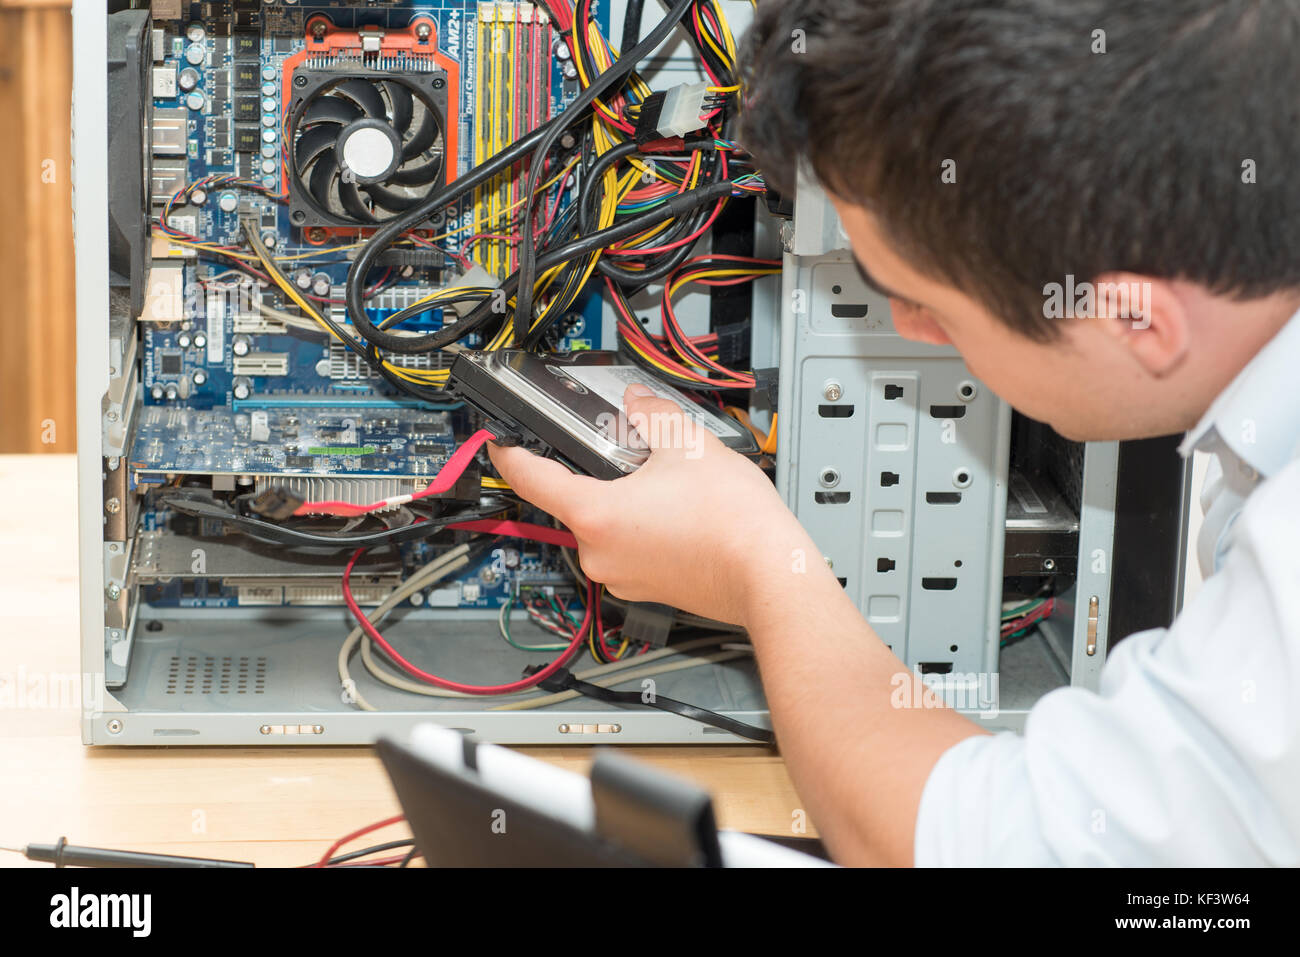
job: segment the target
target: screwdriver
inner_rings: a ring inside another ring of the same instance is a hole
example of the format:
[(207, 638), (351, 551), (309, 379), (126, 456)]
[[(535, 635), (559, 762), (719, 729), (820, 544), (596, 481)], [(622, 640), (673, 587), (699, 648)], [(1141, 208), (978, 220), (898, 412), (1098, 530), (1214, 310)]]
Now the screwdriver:
[(127, 851), (69, 845), (65, 837), (60, 837), (57, 843), (52, 845), (30, 844), (24, 848), (0, 846), (0, 850), (6, 850), (21, 854), (31, 861), (54, 863), (56, 867), (74, 866), (85, 867), (142, 867), (253, 868), (255, 864), (248, 862)]

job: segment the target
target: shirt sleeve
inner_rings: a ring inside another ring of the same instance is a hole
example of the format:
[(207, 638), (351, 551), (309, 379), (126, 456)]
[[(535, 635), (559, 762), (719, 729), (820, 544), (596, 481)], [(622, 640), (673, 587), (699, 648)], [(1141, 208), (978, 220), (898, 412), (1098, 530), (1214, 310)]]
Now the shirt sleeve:
[(1300, 621), (1300, 462), (1294, 462), (1253, 493), (1235, 524), (1227, 558), (1170, 628), (1143, 632), (1118, 643), (1103, 670), (1099, 693), (1069, 687), (1046, 694), (1029, 713), (1023, 736), (1009, 733), (969, 738), (949, 749), (934, 767), (922, 794), (914, 842), (917, 866), (1138, 865), (1300, 865)]

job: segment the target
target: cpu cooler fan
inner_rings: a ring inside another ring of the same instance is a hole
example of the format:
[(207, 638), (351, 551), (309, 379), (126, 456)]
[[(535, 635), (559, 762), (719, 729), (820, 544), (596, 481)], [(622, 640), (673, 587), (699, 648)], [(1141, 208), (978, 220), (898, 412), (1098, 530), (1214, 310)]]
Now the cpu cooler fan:
[(289, 123), (290, 220), (297, 226), (364, 227), (383, 223), (418, 204), (446, 182), (446, 74), (440, 71), (396, 72), (351, 67), (346, 72), (301, 68), (294, 72), (294, 98)]

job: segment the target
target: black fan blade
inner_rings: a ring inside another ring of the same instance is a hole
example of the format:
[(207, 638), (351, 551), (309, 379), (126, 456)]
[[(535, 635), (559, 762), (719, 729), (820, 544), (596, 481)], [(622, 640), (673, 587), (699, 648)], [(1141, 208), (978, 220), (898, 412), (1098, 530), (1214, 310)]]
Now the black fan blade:
[(394, 81), (384, 81), (383, 85), (387, 93), (392, 106), (392, 126), (403, 139), (410, 126), (413, 114), (413, 96), (405, 84)]
[(371, 198), (376, 205), (388, 211), (396, 213), (404, 211), (413, 207), (418, 203), (419, 199), (396, 193), (377, 184), (368, 184), (361, 187)]
[(419, 128), (411, 139), (403, 146), (403, 161), (412, 159), (420, 155), (433, 146), (439, 132), (439, 125), (433, 113), (426, 108)]
[(300, 128), (320, 123), (332, 123), (345, 125), (364, 116), (362, 110), (351, 101), (340, 97), (324, 96), (316, 99), (308, 106), (299, 124)]
[(332, 148), (338, 137), (338, 130), (329, 126), (318, 126), (304, 132), (297, 142), (294, 149), (294, 159), (296, 167), (300, 172), (304, 172), (321, 153)]
[(438, 177), (444, 164), (440, 149), (435, 158), (424, 165), (407, 169), (399, 169), (389, 178), (389, 182), (400, 185), (419, 186), (434, 182)]
[(358, 221), (365, 223), (372, 223), (377, 221), (375, 217), (365, 205), (362, 199), (356, 183), (340, 178), (339, 193), (341, 204), (348, 214)]
[(356, 101), (370, 117), (387, 120), (387, 113), (383, 99), (375, 85), (370, 82), (362, 80), (349, 80), (342, 83), (335, 89)]
[(329, 149), (320, 154), (311, 171), (308, 183), (308, 190), (323, 210), (332, 211), (329, 201), (332, 183), (339, 171), (337, 157), (333, 149)]

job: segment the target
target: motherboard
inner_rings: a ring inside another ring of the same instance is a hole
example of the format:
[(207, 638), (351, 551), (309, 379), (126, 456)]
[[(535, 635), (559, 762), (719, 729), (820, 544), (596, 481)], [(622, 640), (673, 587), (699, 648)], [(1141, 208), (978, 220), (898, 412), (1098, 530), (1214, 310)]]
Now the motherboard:
[[(580, 92), (571, 52), (542, 6), (524, 2), (386, 0), (325, 6), (255, 0), (193, 3), (163, 0), (152, 4), (148, 36), (150, 251), (153, 260), (139, 325), (143, 406), (130, 450), (130, 485), (144, 496), (138, 524), (158, 556), (187, 544), (192, 522), (171, 512), (157, 495), (183, 477), (210, 479), (213, 490), (256, 494), (271, 487), (302, 497), (368, 501), (421, 489), (480, 422), (463, 404), (397, 395), (363, 358), (301, 314), (283, 291), (267, 281), (243, 243), (253, 230), (301, 295), (346, 334), (352, 331), (342, 291), (357, 249), (374, 229), (563, 110)], [(459, 318), (452, 307), (418, 304), (467, 273), (488, 286), (505, 278), (518, 265), (518, 250), (500, 228), (522, 204), (522, 176), (501, 175), (423, 222), (383, 257), (366, 300), (367, 317), (377, 327), (401, 312), (405, 331), (433, 333)], [(170, 575), (139, 553), (135, 566), (152, 604), (199, 606), (338, 603), (338, 585), (318, 586), (293, 569), (248, 578), (246, 561), (208, 567), (206, 575)], [(518, 593), (520, 581), (561, 586), (571, 581), (553, 547), (503, 540), (498, 549), (414, 604), (494, 608)], [(601, 304), (585, 295), (557, 325), (548, 346), (563, 351), (601, 349)], [(445, 368), (452, 356), (437, 352), (391, 358), (398, 368), (426, 373)], [(429, 544), (401, 545), (391, 575), (429, 560)], [(575, 198), (561, 181), (548, 214), (559, 221)], [(461, 345), (476, 348), (483, 340), (473, 333)]]

